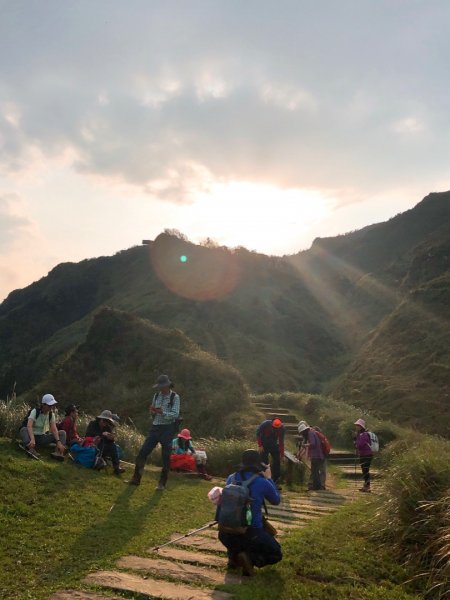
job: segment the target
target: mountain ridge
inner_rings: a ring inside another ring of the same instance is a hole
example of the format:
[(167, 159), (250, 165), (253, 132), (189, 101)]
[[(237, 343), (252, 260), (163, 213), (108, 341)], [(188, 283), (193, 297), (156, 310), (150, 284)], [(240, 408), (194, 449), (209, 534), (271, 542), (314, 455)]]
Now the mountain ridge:
[[(416, 314), (406, 308), (415, 294), (426, 299), (426, 314), (434, 315), (447, 333), (448, 317), (444, 308), (448, 295), (450, 211), (450, 192), (428, 195), (415, 207), (390, 219), (335, 238), (317, 238), (309, 250), (285, 257), (270, 257), (241, 248), (233, 250), (223, 247), (195, 245), (174, 232), (161, 234), (147, 247), (134, 247), (111, 256), (58, 265), (46, 277), (23, 289), (12, 292), (0, 306), (0, 395), (6, 395), (17, 381), (19, 392), (25, 392), (43, 380), (55, 362), (67, 361), (86, 338), (98, 311), (106, 306), (173, 330), (179, 329), (205, 352), (216, 356), (238, 370), (253, 392), (282, 391), (330, 392), (373, 410), (389, 411), (387, 387), (393, 375), (379, 356), (410, 353), (408, 337), (402, 337), (394, 326), (403, 310), (408, 327), (420, 337)], [(447, 376), (426, 353), (434, 341), (430, 338), (419, 353), (426, 368), (416, 376), (408, 366), (408, 380), (413, 386), (420, 383), (411, 406), (411, 418), (415, 424), (420, 415), (421, 389), (437, 394), (436, 387), (424, 384), (439, 370), (440, 386), (445, 386)], [(373, 381), (367, 390), (361, 389), (361, 378)], [(440, 348), (440, 333), (431, 327), (436, 344)], [(441, 395), (437, 403), (446, 407), (446, 395)], [(396, 338), (395, 351), (387, 342)], [(373, 362), (372, 350), (379, 357)]]

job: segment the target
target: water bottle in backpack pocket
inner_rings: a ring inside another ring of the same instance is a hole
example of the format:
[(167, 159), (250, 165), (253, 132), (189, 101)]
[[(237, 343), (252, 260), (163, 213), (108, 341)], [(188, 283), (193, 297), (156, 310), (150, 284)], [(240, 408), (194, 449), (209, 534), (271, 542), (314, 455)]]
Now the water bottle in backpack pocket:
[(218, 523), (219, 531), (230, 534), (239, 535), (243, 535), (252, 521), (251, 504), (251, 499), (249, 487), (252, 482), (260, 475), (255, 474), (247, 480), (241, 481), (237, 481), (235, 475), (233, 475), (231, 482), (223, 488), (218, 516)]

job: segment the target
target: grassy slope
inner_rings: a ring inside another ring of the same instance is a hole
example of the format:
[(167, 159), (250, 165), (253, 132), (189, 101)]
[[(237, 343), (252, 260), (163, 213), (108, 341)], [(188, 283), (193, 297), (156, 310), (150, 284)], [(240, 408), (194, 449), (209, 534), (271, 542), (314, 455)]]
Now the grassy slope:
[[(0, 555), (0, 598), (26, 600), (45, 600), (51, 591), (77, 585), (89, 570), (111, 566), (117, 558), (127, 553), (142, 553), (153, 545), (167, 540), (176, 531), (185, 531), (203, 524), (213, 517), (210, 504), (206, 497), (210, 484), (196, 479), (173, 475), (164, 495), (155, 492), (157, 472), (147, 472), (140, 488), (128, 487), (123, 481), (110, 474), (100, 473), (66, 464), (34, 461), (26, 457), (9, 442), (3, 439), (0, 443), (0, 461), (2, 476), (0, 480), (0, 526), (4, 551)], [(184, 506), (180, 510), (180, 497)]]
[(107, 408), (119, 413), (124, 422), (129, 416), (139, 429), (146, 432), (149, 422), (148, 407), (154, 392), (151, 386), (159, 373), (169, 373), (182, 400), (181, 411), (186, 424), (194, 429), (194, 436), (209, 435), (219, 437), (225, 434), (240, 434), (247, 418), (252, 412), (245, 383), (240, 373), (228, 364), (203, 351), (180, 331), (161, 328), (150, 322), (117, 310), (103, 309), (96, 316), (85, 341), (66, 361), (56, 367), (45, 381), (26, 399), (30, 401), (48, 390), (54, 390), (62, 407), (74, 401), (92, 414)]
[[(163, 496), (154, 491), (157, 473), (148, 471), (140, 488), (131, 488), (111, 475), (46, 461), (42, 463), (28, 459), (6, 440), (0, 440), (0, 460), (2, 471), (0, 482), (0, 523), (5, 551), (0, 556), (0, 597), (21, 600), (45, 600), (52, 590), (81, 586), (80, 581), (88, 571), (112, 566), (118, 557), (127, 553), (143, 553), (151, 546), (165, 540), (176, 531), (187, 531), (208, 521), (212, 516), (211, 506), (205, 497), (210, 484), (199, 480), (173, 475)], [(419, 597), (403, 591), (401, 584), (412, 575), (396, 564), (389, 552), (372, 542), (365, 528), (375, 511), (372, 505), (358, 504), (320, 521), (306, 531), (293, 533), (283, 540), (284, 560), (279, 565), (262, 570), (250, 584), (232, 590), (238, 598), (256, 600), (260, 598), (340, 600), (413, 600)]]
[(335, 514), (324, 518), (300, 532), (294, 532), (283, 539), (284, 560), (277, 565), (263, 569), (257, 577), (246, 585), (233, 590), (236, 600), (264, 600), (271, 598), (283, 600), (419, 600), (422, 596), (403, 584), (413, 575), (396, 562), (394, 555), (374, 541), (370, 539), (369, 524), (375, 513), (375, 503), (363, 500), (357, 504), (345, 507)]

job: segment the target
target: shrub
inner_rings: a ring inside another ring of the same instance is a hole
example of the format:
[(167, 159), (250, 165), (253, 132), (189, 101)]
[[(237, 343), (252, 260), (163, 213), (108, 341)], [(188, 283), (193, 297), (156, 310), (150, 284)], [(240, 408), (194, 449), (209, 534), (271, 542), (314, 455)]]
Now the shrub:
[(450, 442), (441, 438), (426, 436), (411, 437), (395, 443), (387, 450), (386, 456), (392, 460), (385, 479), (383, 503), (379, 510), (379, 527), (381, 538), (396, 548), (400, 556), (415, 565), (423, 575), (428, 577), (429, 587), (428, 597), (442, 597), (448, 590), (450, 566), (450, 528), (449, 524), (450, 506), (450, 463), (448, 459), (450, 452)]

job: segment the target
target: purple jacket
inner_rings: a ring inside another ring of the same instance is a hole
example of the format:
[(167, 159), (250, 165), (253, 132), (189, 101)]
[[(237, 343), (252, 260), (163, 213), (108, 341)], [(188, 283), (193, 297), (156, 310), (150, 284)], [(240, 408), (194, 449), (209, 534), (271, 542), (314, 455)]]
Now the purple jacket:
[(313, 429), (310, 429), (308, 435), (308, 444), (309, 442), (308, 455), (309, 459), (324, 459), (325, 457), (322, 448), (321, 442), (319, 438), (316, 434)]
[(359, 455), (364, 457), (373, 456), (373, 453), (370, 444), (370, 437), (368, 431), (363, 431), (356, 436), (355, 442), (355, 446)]

